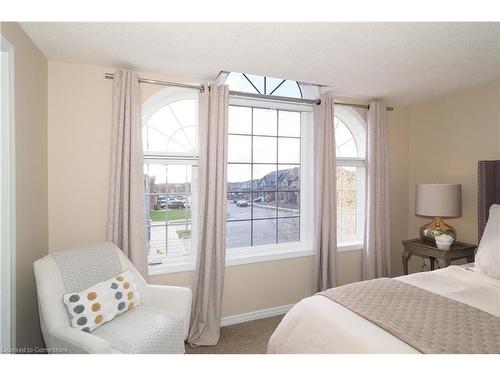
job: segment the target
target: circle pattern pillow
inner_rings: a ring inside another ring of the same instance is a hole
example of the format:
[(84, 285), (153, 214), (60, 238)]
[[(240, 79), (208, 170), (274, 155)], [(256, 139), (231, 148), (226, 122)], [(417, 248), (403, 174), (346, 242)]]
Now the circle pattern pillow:
[(75, 293), (68, 293), (63, 296), (63, 300), (70, 316), (70, 323), (72, 327), (77, 328), (85, 332), (90, 332), (106, 322), (110, 321), (119, 315), (133, 308), (139, 304), (139, 295), (137, 285), (131, 272), (128, 270), (113, 278), (97, 284), (83, 291)]

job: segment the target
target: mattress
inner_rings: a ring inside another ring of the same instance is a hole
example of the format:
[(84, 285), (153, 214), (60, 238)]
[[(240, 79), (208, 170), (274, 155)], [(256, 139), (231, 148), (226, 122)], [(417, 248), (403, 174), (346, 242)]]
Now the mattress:
[[(344, 307), (321, 295), (315, 295), (304, 299), (295, 305), (285, 316), (271, 337), (268, 346), (268, 353), (310, 353), (396, 353), (407, 354), (420, 352), (381, 328)], [(413, 274), (396, 278), (398, 280), (475, 307), (496, 316), (500, 317), (500, 280), (491, 278), (483, 274), (470, 264), (463, 266), (452, 266), (434, 271)]]

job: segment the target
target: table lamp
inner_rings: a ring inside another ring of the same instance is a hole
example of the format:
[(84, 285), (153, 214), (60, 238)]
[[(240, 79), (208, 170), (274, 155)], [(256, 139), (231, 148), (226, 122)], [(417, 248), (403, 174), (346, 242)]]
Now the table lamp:
[(457, 237), (456, 232), (452, 227), (444, 223), (442, 217), (461, 217), (462, 186), (459, 184), (419, 184), (416, 186), (415, 205), (415, 214), (419, 216), (425, 216), (434, 218), (430, 223), (423, 225), (420, 229), (420, 236), (423, 241), (434, 242), (436, 236), (443, 234), (447, 234), (451, 236), (456, 240)]

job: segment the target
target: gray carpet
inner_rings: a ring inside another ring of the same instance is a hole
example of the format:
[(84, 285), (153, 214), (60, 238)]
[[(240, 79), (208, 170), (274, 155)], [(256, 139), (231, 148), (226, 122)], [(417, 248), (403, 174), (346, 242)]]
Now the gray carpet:
[(273, 332), (283, 317), (283, 315), (266, 318), (238, 324), (224, 327), (221, 328), (221, 335), (218, 344), (214, 346), (192, 348), (186, 344), (186, 354), (265, 354), (267, 351), (267, 344)]

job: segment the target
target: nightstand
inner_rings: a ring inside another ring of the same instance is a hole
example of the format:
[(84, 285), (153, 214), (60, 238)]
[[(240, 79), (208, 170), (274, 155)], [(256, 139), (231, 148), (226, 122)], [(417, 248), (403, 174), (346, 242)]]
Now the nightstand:
[(434, 270), (435, 261), (437, 261), (439, 268), (444, 268), (450, 265), (451, 260), (466, 258), (468, 262), (474, 262), (474, 255), (477, 245), (456, 242), (452, 244), (449, 250), (441, 250), (436, 247), (435, 244), (423, 241), (420, 238), (402, 241), (404, 246), (404, 251), (402, 257), (404, 272), (406, 276), (408, 273), (408, 261), (413, 254), (425, 258), (429, 258), (431, 271)]

